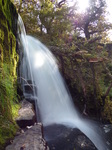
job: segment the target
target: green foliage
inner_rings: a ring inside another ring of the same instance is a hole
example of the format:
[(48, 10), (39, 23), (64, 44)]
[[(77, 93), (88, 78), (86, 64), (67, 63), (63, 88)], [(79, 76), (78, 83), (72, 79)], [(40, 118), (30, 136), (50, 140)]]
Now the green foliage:
[(1, 74), (0, 75), (0, 86), (1, 84), (0, 89), (0, 94), (1, 92), (0, 97), (0, 102), (1, 100), (0, 107), (0, 113), (6, 117), (7, 118), (11, 120), (12, 120), (11, 109), (11, 101), (17, 101), (17, 97), (16, 90), (14, 84), (14, 78), (15, 77), (11, 76), (10, 72), (11, 68), (12, 70), (11, 65), (7, 64), (3, 64), (3, 66), (2, 70), (3, 70)]
[(65, 40), (65, 36), (71, 31), (71, 25), (72, 25), (68, 16), (69, 16), (70, 7), (69, 9), (67, 6), (68, 5), (63, 5), (63, 6), (59, 8), (58, 6), (58, 2), (57, 1), (53, 2), (49, 0), (44, 1), (44, 0), (35, 1), (35, 0), (31, 1), (33, 0), (26, 1), (20, 3), (15, 3), (16, 6), (24, 22), (26, 29), (27, 34), (31, 34), (39, 38), (46, 43), (51, 45), (55, 44), (56, 45), (61, 45), (64, 40)]
[(108, 99), (110, 98), (108, 97), (107, 96), (106, 101), (103, 112), (102, 111), (102, 116), (103, 114), (104, 119), (110, 121), (112, 124), (112, 100)]
[(5, 117), (0, 115), (0, 150), (4, 150), (4, 147), (6, 143), (6, 141), (8, 141), (13, 138), (16, 133), (16, 132), (18, 128), (18, 127), (14, 122), (7, 120), (9, 119), (3, 118)]
[(17, 98), (16, 87), (14, 85), (14, 78), (10, 73), (10, 69), (12, 69), (10, 65), (8, 64), (3, 64), (2, 73), (2, 75), (0, 72), (0, 148), (1, 150), (9, 139), (13, 138), (14, 134), (15, 135), (18, 128), (14, 121), (14, 119), (17, 115), (19, 107), (19, 105), (17, 103)]

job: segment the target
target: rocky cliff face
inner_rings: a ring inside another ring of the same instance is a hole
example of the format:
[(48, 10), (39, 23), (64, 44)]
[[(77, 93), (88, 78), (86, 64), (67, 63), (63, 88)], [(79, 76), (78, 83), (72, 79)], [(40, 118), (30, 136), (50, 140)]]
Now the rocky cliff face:
[(1, 60), (0, 65), (2, 66), (3, 62), (4, 63), (10, 64), (13, 68), (11, 72), (11, 75), (15, 75), (16, 71), (17, 58), (16, 49), (16, 43), (17, 27), (17, 18), (18, 16), (16, 10), (14, 6), (10, 1), (11, 0), (1, 0), (0, 3), (0, 58)]
[(10, 1), (11, 0), (0, 0), (0, 150), (3, 149), (3, 146), (9, 138), (12, 138), (13, 134), (16, 132), (14, 122), (12, 118), (12, 103), (16, 98), (17, 93), (16, 92), (16, 83), (17, 79), (16, 70), (18, 59), (18, 55), (16, 52), (16, 46), (17, 24), (17, 20), (18, 16), (16, 10), (14, 6)]

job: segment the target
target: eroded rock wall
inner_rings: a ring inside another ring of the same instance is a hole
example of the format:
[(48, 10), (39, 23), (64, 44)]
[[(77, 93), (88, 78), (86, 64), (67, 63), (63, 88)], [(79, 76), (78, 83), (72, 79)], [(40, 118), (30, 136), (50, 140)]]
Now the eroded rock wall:
[(13, 120), (12, 113), (12, 102), (16, 100), (17, 92), (17, 75), (16, 71), (18, 59), (18, 55), (16, 51), (16, 45), (17, 27), (17, 20), (18, 16), (16, 10), (14, 6), (11, 2), (10, 0), (0, 0), (0, 150), (2, 150), (5, 144), (8, 140), (8, 139), (12, 138), (15, 132), (16, 132), (16, 128), (15, 124)]

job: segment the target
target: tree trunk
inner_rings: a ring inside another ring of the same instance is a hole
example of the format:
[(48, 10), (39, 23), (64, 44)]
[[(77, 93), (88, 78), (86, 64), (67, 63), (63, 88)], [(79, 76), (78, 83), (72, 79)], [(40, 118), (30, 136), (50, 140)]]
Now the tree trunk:
[(98, 118), (99, 115), (97, 107), (97, 96), (96, 83), (96, 77), (95, 72), (94, 63), (90, 63), (90, 67), (92, 72), (93, 80), (93, 96), (95, 107), (95, 111), (96, 109), (97, 114), (96, 114)]
[(76, 63), (77, 67), (77, 71), (79, 80), (83, 91), (84, 97), (84, 111), (82, 112), (86, 112), (86, 108), (87, 100), (87, 93), (85, 83), (82, 76), (82, 72), (80, 66), (79, 67), (78, 63)]
[(84, 30), (84, 31), (86, 39), (90, 39), (90, 34), (88, 28), (88, 24), (89, 26), (88, 22), (86, 25), (85, 23)]
[(105, 100), (109, 93), (112, 87), (112, 81), (106, 92), (104, 96), (103, 97), (103, 107), (105, 104)]
[[(103, 99), (103, 107), (105, 104), (105, 100), (109, 93), (112, 87), (112, 81), (106, 92), (102, 99)], [(112, 75), (110, 71), (106, 66), (105, 63), (102, 63), (102, 65), (110, 79), (112, 80)]]
[(62, 56), (60, 56), (61, 66), (62, 72), (63, 77), (64, 75), (64, 61)]

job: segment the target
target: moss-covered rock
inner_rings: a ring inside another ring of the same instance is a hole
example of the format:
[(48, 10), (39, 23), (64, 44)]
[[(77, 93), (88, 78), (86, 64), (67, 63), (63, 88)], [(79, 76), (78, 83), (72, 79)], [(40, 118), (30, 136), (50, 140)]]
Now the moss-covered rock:
[(17, 81), (17, 77), (16, 70), (18, 59), (18, 55), (16, 51), (16, 47), (17, 27), (17, 20), (18, 16), (16, 10), (14, 6), (11, 2), (10, 0), (0, 0), (0, 150), (1, 150), (5, 147), (4, 146), (8, 139), (12, 138), (16, 131), (17, 127), (13, 119), (12, 106), (16, 103), (17, 91), (16, 85)]

